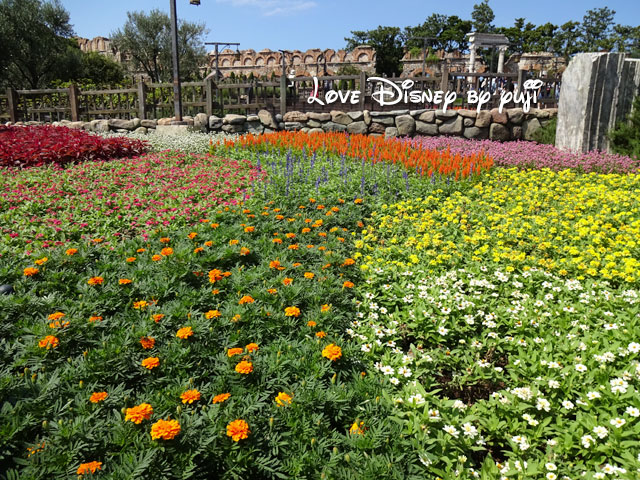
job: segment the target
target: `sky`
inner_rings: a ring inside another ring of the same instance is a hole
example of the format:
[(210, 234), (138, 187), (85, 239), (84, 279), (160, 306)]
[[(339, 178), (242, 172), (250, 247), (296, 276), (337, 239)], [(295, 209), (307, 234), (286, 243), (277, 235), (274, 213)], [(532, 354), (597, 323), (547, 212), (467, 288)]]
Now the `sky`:
[[(345, 46), (344, 37), (350, 36), (351, 30), (369, 30), (381, 25), (405, 27), (418, 25), (433, 13), (456, 15), (464, 19), (470, 19), (474, 4), (481, 0), (461, 0), (445, 2), (429, 0), (201, 0), (201, 6), (190, 5), (189, 0), (177, 0), (178, 18), (205, 24), (209, 31), (204, 41), (240, 42), (240, 49), (295, 49), (326, 48), (339, 49)], [(522, 17), (535, 24), (550, 22), (559, 25), (571, 20), (581, 21), (587, 10), (607, 6), (616, 12), (615, 23), (640, 25), (640, 0), (582, 0), (578, 1), (538, 0), (530, 2), (519, 0), (490, 0), (489, 4), (495, 13), (494, 25), (499, 26), (512, 26), (515, 18)], [(148, 11), (158, 9), (169, 12), (170, 0), (111, 0), (100, 2), (93, 0), (60, 0), (70, 15), (76, 35), (87, 38), (99, 36), (108, 37), (126, 22), (128, 11)]]

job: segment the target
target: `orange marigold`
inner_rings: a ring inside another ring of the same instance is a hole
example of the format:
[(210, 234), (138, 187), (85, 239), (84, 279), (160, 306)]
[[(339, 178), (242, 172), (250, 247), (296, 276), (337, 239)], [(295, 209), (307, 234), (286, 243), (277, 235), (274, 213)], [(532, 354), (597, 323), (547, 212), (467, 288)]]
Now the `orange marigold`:
[(321, 307), (321, 312), (328, 312), (330, 310), (331, 306), (332, 305), (327, 304), (323, 304)]
[(241, 305), (243, 304), (254, 303), (255, 301), (251, 296), (245, 295), (240, 299), (238, 303)]
[(146, 251), (146, 249), (144, 248), (140, 248), (135, 252), (140, 253), (142, 253)]
[(364, 201), (360, 198), (356, 198), (354, 201), (355, 204), (362, 204), (363, 202)]
[(42, 265), (48, 261), (48, 259), (47, 257), (43, 257), (43, 258), (37, 260), (36, 259), (34, 263), (37, 265)]
[(288, 316), (292, 316), (296, 317), (300, 316), (301, 312), (299, 308), (295, 306), (285, 307), (285, 315)]
[(196, 389), (191, 389), (182, 393), (180, 397), (182, 401), (182, 403), (187, 403), (191, 404), (195, 401), (200, 400), (201, 396), (200, 392)]
[(104, 281), (103, 277), (97, 276), (90, 278), (87, 283), (92, 286), (98, 285), (102, 285)]
[(284, 270), (285, 267), (282, 266), (280, 261), (278, 260), (277, 260), (270, 261), (269, 266), (269, 267), (273, 269)]
[(251, 233), (255, 231), (255, 227), (251, 226), (248, 226), (244, 228), (244, 231), (247, 233)]
[(194, 249), (193, 253), (196, 254), (201, 252), (205, 250), (204, 249), (203, 247), (198, 247)]
[(148, 370), (152, 370), (153, 368), (158, 367), (160, 362), (158, 357), (148, 357), (141, 362), (142, 366), (148, 369)]
[(279, 392), (275, 399), (275, 403), (276, 402), (278, 406), (283, 406), (286, 404), (291, 404), (292, 398), (292, 396), (284, 392)]
[(65, 314), (59, 311), (48, 315), (48, 320), (52, 321), (59, 320), (65, 316)]
[(351, 258), (346, 258), (342, 265), (344, 266), (348, 266), (353, 265), (357, 262), (355, 260)]
[(241, 315), (239, 314), (237, 314), (232, 317), (231, 321), (235, 323), (237, 322), (241, 319)]
[(162, 243), (166, 243), (165, 244), (170, 242), (170, 238), (166, 237), (164, 237), (160, 239), (161, 244)]
[(33, 276), (39, 273), (39, 269), (32, 267), (28, 267), (23, 270), (24, 276)]
[(174, 252), (174, 250), (172, 248), (168, 247), (161, 249), (161, 255), (165, 256), (169, 256), (173, 254)]
[(102, 462), (92, 461), (93, 462), (84, 463), (80, 464), (80, 465), (77, 470), (77, 475), (83, 475), (89, 472), (93, 474), (97, 471), (101, 470)]
[(231, 396), (230, 393), (225, 393), (221, 394), (215, 395), (212, 401), (213, 404), (220, 403), (222, 403), (227, 400)]
[(136, 257), (128, 257), (126, 260), (127, 263), (132, 263), (136, 261)]
[(253, 364), (250, 362), (244, 360), (239, 363), (235, 366), (235, 371), (242, 374), (248, 374), (252, 372), (253, 370)]
[(235, 348), (231, 348), (227, 350), (227, 353), (228, 357), (232, 357), (236, 355), (240, 355), (242, 354), (244, 350), (242, 348), (236, 347)]
[(175, 420), (163, 420), (161, 419), (152, 425), (151, 434), (152, 440), (162, 439), (165, 440), (169, 440), (173, 439), (180, 433), (181, 429), (180, 424)]
[(93, 403), (98, 403), (105, 400), (108, 396), (108, 392), (94, 392), (90, 397), (90, 401)]
[(277, 293), (277, 289), (273, 288), (269, 289), (266, 291), (270, 294), (275, 294)]
[(89, 322), (92, 323), (103, 320), (103, 317), (99, 316), (92, 316), (89, 318)]
[(231, 437), (234, 441), (238, 442), (239, 440), (248, 438), (250, 431), (248, 423), (245, 420), (240, 419), (232, 421), (228, 424), (227, 429), (227, 436)]
[(282, 283), (286, 286), (288, 286), (292, 284), (293, 283), (293, 279), (288, 277), (284, 279)]
[(354, 287), (354, 283), (350, 281), (345, 281), (343, 284), (343, 288), (352, 288)]
[(246, 350), (250, 353), (254, 353), (253, 352), (258, 350), (259, 348), (258, 344), (254, 343), (251, 343), (245, 346)]
[(188, 326), (187, 327), (183, 327), (178, 330), (175, 336), (181, 339), (186, 339), (191, 336), (192, 336), (194, 332), (193, 333), (192, 327)]
[(205, 318), (210, 319), (214, 318), (221, 317), (222, 313), (217, 310), (211, 310), (205, 313)]
[(314, 327), (318, 324), (315, 321), (311, 320), (307, 322), (307, 326), (310, 327)]
[(341, 347), (338, 346), (334, 344), (329, 344), (324, 348), (322, 352), (322, 356), (329, 359), (330, 360), (334, 361), (342, 357), (342, 352)]
[(143, 349), (152, 349), (155, 345), (155, 339), (152, 337), (143, 337), (140, 339), (140, 343)]
[(309, 233), (311, 231), (310, 228), (306, 227), (302, 229), (302, 231), (303, 235), (305, 233)]
[(161, 257), (163, 256), (156, 254), (151, 257), (152, 261), (159, 261), (163, 258)]
[(364, 433), (364, 422), (360, 422), (359, 426), (358, 423), (354, 422), (350, 428), (348, 433), (352, 434), (363, 435)]
[(242, 247), (240, 250), (239, 254), (242, 256), (245, 256), (249, 254), (250, 253), (250, 249), (246, 248), (247, 247)]
[(282, 239), (278, 238), (274, 238), (273, 240), (272, 238), (272, 242), (275, 244), (281, 244), (283, 243)]
[(297, 244), (291, 244), (293, 245), (289, 245), (287, 248), (291, 250), (297, 250), (299, 249), (299, 245)]
[(142, 309), (146, 308), (149, 304), (148, 302), (144, 300), (140, 300), (133, 303), (133, 308), (136, 309)]
[(131, 421), (136, 424), (140, 424), (144, 420), (148, 420), (153, 413), (153, 409), (151, 405), (147, 403), (143, 403), (134, 407), (126, 409), (125, 421)]
[(157, 323), (165, 317), (165, 315), (163, 314), (154, 314), (150, 317)]
[(211, 223), (210, 226), (212, 228), (217, 228), (221, 225), (218, 223)]
[(45, 348), (48, 350), (54, 348), (56, 348), (59, 344), (59, 339), (56, 337), (52, 335), (48, 335), (41, 339), (38, 344), (40, 348)]
[(192, 232), (188, 234), (188, 238), (190, 239), (194, 239), (198, 234), (196, 232)]
[(231, 246), (235, 245), (239, 243), (239, 240), (235, 239), (233, 239), (229, 241), (229, 245), (231, 245)]
[(119, 284), (121, 285), (125, 285), (130, 284), (133, 282), (129, 279), (125, 279), (127, 278), (123, 279), (119, 279)]
[(209, 279), (210, 283), (214, 283), (224, 278), (223, 272), (218, 269), (214, 269), (209, 272)]
[(298, 267), (302, 265), (301, 263), (297, 262), (295, 264), (294, 262), (292, 266), (294, 267)]
[(316, 337), (321, 338), (325, 338), (326, 336), (326, 332), (322, 331), (319, 331), (315, 333)]
[(65, 253), (67, 256), (71, 256), (77, 253), (78, 251), (79, 250), (74, 248), (70, 248), (66, 250)]
[(305, 272), (304, 275), (304, 277), (308, 279), (312, 279), (314, 278), (315, 274), (311, 272)]
[(53, 329), (59, 329), (68, 327), (70, 324), (70, 322), (68, 321), (59, 322), (61, 321), (56, 321), (54, 322), (49, 323), (49, 327)]

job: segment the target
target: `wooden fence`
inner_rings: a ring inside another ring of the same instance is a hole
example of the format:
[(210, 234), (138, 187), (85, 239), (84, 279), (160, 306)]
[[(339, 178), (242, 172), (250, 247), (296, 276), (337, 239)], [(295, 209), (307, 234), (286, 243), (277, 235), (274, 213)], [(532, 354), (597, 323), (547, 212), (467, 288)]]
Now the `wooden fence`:
[[(182, 83), (183, 116), (201, 113), (223, 115), (227, 113), (255, 113), (261, 109), (283, 114), (290, 110), (328, 112), (332, 110), (353, 111), (358, 110), (383, 111), (403, 109), (436, 108), (441, 104), (425, 102), (417, 104), (400, 102), (396, 104), (382, 106), (374, 99), (382, 87), (375, 82), (370, 82), (364, 72), (357, 75), (349, 75), (318, 77), (318, 97), (322, 100), (331, 89), (344, 93), (356, 90), (361, 92), (357, 101), (344, 103), (340, 100), (323, 105), (308, 100), (315, 90), (314, 77), (281, 78), (277, 81), (252, 80), (241, 83), (215, 83), (211, 80)], [(173, 116), (173, 83), (144, 83), (140, 82), (133, 89), (81, 90), (75, 85), (63, 89), (16, 90), (8, 89), (4, 95), (0, 95), (0, 121), (32, 121), (51, 122), (66, 119), (74, 121), (87, 121), (106, 118), (125, 118), (156, 119)], [(485, 108), (498, 106), (500, 93), (511, 89), (526, 80), (526, 74), (467, 74), (449, 73), (445, 70), (440, 77), (412, 77), (413, 85), (410, 90), (428, 91), (456, 91), (458, 98), (455, 107), (476, 107), (467, 103), (467, 91), (474, 89), (491, 92), (491, 99)], [(557, 106), (560, 79), (543, 79), (546, 83), (541, 90), (539, 106), (548, 107)], [(392, 77), (386, 80), (398, 85), (409, 79)]]

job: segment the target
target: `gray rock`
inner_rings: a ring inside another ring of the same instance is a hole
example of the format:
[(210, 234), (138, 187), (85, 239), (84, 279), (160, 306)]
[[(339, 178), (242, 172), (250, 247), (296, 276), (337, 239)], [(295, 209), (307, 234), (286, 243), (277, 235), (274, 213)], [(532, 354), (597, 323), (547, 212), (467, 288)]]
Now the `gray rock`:
[(309, 132), (311, 129), (307, 127), (305, 127), (301, 129), (300, 132), (305, 133), (309, 133)]
[(492, 123), (489, 130), (489, 136), (491, 140), (500, 141), (506, 141), (510, 139), (510, 132), (508, 128), (504, 125), (499, 123)]
[(243, 131), (244, 125), (242, 124), (227, 124), (222, 126), (222, 131), (226, 133), (240, 133)]
[(307, 126), (310, 128), (320, 128), (322, 125), (322, 123), (318, 121), (311, 119), (307, 121)]
[(550, 113), (548, 110), (544, 109), (533, 109), (529, 112), (536, 116), (536, 118), (541, 119), (546, 119), (550, 118)]
[(395, 125), (395, 121), (394, 117), (384, 116), (386, 117), (373, 117), (372, 119), (372, 123), (378, 123), (387, 126), (391, 126)]
[(323, 130), (327, 132), (345, 132), (346, 130), (346, 126), (344, 125), (333, 122), (328, 122), (324, 124), (323, 125)]
[(513, 108), (507, 110), (507, 114), (508, 116), (509, 122), (515, 125), (520, 125), (522, 122), (524, 118), (524, 113), (522, 109), (523, 108)]
[(477, 115), (476, 119), (475, 126), (481, 128), (490, 126), (492, 117), (490, 112), (485, 110), (481, 110)]
[(398, 131), (396, 127), (387, 127), (385, 130), (385, 138), (394, 138), (398, 136)]
[(489, 135), (489, 129), (485, 127), (484, 128), (480, 128), (473, 126), (465, 129), (463, 134), (465, 138), (472, 139), (487, 139)]
[(414, 134), (416, 129), (415, 121), (413, 117), (407, 114), (405, 115), (400, 115), (396, 117), (395, 122), (399, 137), (400, 136), (410, 136)]
[(275, 119), (278, 124), (282, 122), (283, 122), (283, 117), (281, 113), (275, 115)]
[(324, 130), (321, 128), (311, 128), (308, 133), (310, 134), (319, 133), (324, 133)]
[(427, 111), (419, 115), (418, 119), (423, 122), (428, 123), (433, 123), (435, 119), (435, 111), (431, 110), (432, 111)]
[(247, 121), (244, 125), (244, 130), (249, 133), (256, 135), (259, 135), (263, 133), (265, 129), (261, 122), (258, 120), (254, 120), (252, 121)]
[(520, 126), (512, 126), (511, 129), (511, 138), (514, 140), (521, 140), (522, 138), (522, 127)]
[(366, 134), (368, 129), (366, 123), (363, 121), (357, 121), (347, 125), (347, 132), (354, 134)]
[(109, 119), (108, 121), (109, 125), (112, 129), (116, 129), (133, 130), (134, 126), (134, 125), (133, 121), (129, 120), (119, 119)]
[(363, 120), (364, 116), (363, 112), (359, 111), (354, 111), (350, 112), (347, 112), (347, 115), (355, 122)]
[(421, 135), (434, 136), (438, 135), (438, 126), (433, 123), (428, 123), (420, 121), (416, 121), (416, 132)]
[(133, 122), (133, 128), (136, 129), (140, 127), (141, 125), (141, 119), (136, 117), (130, 120)]
[(147, 128), (156, 128), (157, 122), (156, 120), (148, 119), (144, 119), (146, 120), (141, 120), (141, 126)]
[(303, 123), (299, 122), (284, 122), (285, 124), (285, 130), (290, 131), (296, 131), (300, 130), (304, 127)]
[(147, 134), (148, 132), (147, 128), (145, 127), (140, 126), (134, 130), (134, 133), (143, 134)]
[(129, 130), (125, 129), (118, 129), (114, 131), (117, 133), (129, 133)]
[(475, 125), (475, 119), (471, 118), (467, 118), (463, 117), (463, 123), (465, 127), (470, 127)]
[(331, 116), (332, 122), (343, 125), (347, 125), (353, 122), (353, 120), (345, 113), (341, 111), (337, 111), (333, 110), (335, 111), (331, 111)]
[(380, 134), (384, 134), (386, 129), (386, 128), (383, 124), (376, 122), (372, 122), (369, 126), (369, 133)]
[(171, 123), (174, 119), (174, 117), (169, 117), (171, 118), (160, 118), (157, 122), (157, 126), (160, 126), (171, 125)]
[(454, 118), (458, 116), (457, 112), (454, 110), (449, 109), (445, 111), (441, 110), (436, 110), (435, 113), (436, 118), (445, 120)]
[(260, 119), (258, 115), (248, 115), (247, 118), (247, 122), (255, 122), (260, 121)]
[(522, 127), (522, 137), (526, 140), (530, 141), (533, 140), (533, 133), (541, 127), (540, 121), (536, 118), (532, 118), (523, 122)]
[(209, 129), (212, 130), (220, 130), (223, 125), (223, 119), (217, 116), (213, 115), (209, 117)]
[(364, 110), (363, 113), (363, 118), (366, 125), (368, 126), (371, 124), (372, 120), (370, 113), (368, 110)]
[(388, 114), (394, 116), (407, 115), (409, 114), (409, 110), (407, 109), (402, 109), (400, 110), (395, 110), (388, 112)]
[(91, 123), (89, 122), (83, 122), (82, 129), (86, 131), (91, 131)]
[(2, 285), (0, 285), (0, 295), (10, 295), (14, 293), (15, 293), (15, 291), (12, 285), (6, 284)]
[(223, 124), (228, 125), (242, 125), (246, 120), (246, 116), (242, 115), (232, 114), (228, 114), (224, 116), (223, 120)]
[(281, 121), (279, 121), (277, 125), (277, 129), (280, 130), (284, 130), (285, 128), (285, 123)]
[(307, 113), (307, 115), (309, 119), (311, 119), (322, 122), (330, 121), (332, 116), (328, 113), (324, 113), (311, 112)]
[(461, 116), (465, 118), (470, 118), (475, 119), (477, 116), (477, 110), (463, 109), (459, 110), (457, 110), (457, 113)]
[(259, 121), (266, 127), (275, 130), (277, 129), (277, 125), (276, 120), (271, 112), (266, 110), (260, 110), (258, 113)]
[(94, 120), (90, 122), (92, 131), (97, 132), (104, 133), (109, 131), (109, 124), (108, 120)]
[(289, 112), (288, 112), (284, 115), (283, 120), (286, 123), (302, 123), (307, 122), (308, 118), (307, 114), (304, 113), (299, 111), (291, 111)]
[(409, 113), (411, 116), (415, 118), (418, 117), (428, 111), (425, 109), (420, 109), (416, 110), (410, 110)]
[(458, 135), (462, 134), (463, 130), (463, 118), (456, 115), (455, 118), (451, 118), (450, 120), (446, 121), (440, 125), (439, 125), (438, 129), (440, 134), (447, 135)]
[(508, 119), (507, 114), (504, 110), (501, 114), (498, 108), (495, 108), (490, 111), (492, 120), (492, 123), (496, 123), (500, 124), (505, 125), (508, 123)]
[(204, 129), (208, 128), (209, 124), (209, 117), (204, 113), (198, 113), (194, 118), (194, 127), (199, 128), (204, 128)]

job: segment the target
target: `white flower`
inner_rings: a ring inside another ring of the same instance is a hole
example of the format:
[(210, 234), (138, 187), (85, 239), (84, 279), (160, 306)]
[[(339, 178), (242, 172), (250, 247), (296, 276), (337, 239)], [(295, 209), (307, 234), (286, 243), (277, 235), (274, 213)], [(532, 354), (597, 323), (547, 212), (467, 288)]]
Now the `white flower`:
[(628, 408), (627, 406), (625, 413), (633, 417), (639, 417), (640, 415), (640, 411), (639, 409), (635, 407), (629, 406)]
[(601, 472), (596, 472), (593, 477), (593, 478), (598, 480), (606, 478), (606, 477), (605, 473)]
[(368, 343), (366, 344), (361, 345), (361, 351), (366, 352), (370, 352), (372, 349), (372, 344)]
[(458, 400), (455, 400), (452, 406), (452, 408), (463, 410), (467, 408), (467, 404), (466, 406), (462, 401)]
[(443, 428), (444, 431), (457, 438), (459, 436), (459, 432), (458, 431), (454, 426), (450, 425), (445, 425)]
[(398, 370), (398, 374), (408, 378), (409, 377), (411, 377), (412, 373), (410, 369), (405, 367), (400, 367)]
[(385, 375), (394, 375), (395, 371), (391, 366), (382, 366), (380, 369), (381, 372)]
[(592, 443), (595, 443), (595, 439), (590, 435), (585, 435), (581, 437), (581, 442), (584, 448), (588, 449), (589, 448), (590, 448)]
[(627, 421), (622, 418), (616, 417), (618, 418), (611, 419), (610, 422), (611, 425), (617, 428), (621, 428), (626, 422)]
[(551, 405), (549, 401), (543, 398), (538, 398), (537, 402), (536, 407), (539, 410), (543, 410), (547, 412), (550, 410)]
[(449, 330), (442, 326), (438, 328), (438, 333), (443, 336), (445, 336), (449, 331)]
[(428, 412), (429, 419), (432, 420), (439, 420), (440, 418), (440, 414), (438, 410), (436, 409), (430, 409)]
[(595, 391), (591, 391), (587, 393), (587, 396), (589, 400), (593, 400), (601, 397), (601, 393)]
[(576, 372), (577, 371), (583, 373), (587, 371), (587, 367), (584, 365), (580, 363), (579, 363), (575, 365)]
[(473, 438), (478, 434), (476, 427), (474, 426), (470, 423), (466, 423), (462, 425), (463, 434), (468, 437)]
[(398, 385), (400, 382), (396, 377), (392, 377), (388, 380), (394, 385)]
[(607, 437), (608, 433), (608, 431), (606, 427), (602, 426), (597, 426), (593, 428), (593, 432), (599, 437), (597, 438), (603, 439)]
[(566, 400), (562, 402), (562, 406), (566, 409), (568, 410), (572, 410), (574, 408), (574, 404), (570, 401), (568, 400)]
[(627, 382), (622, 378), (616, 378), (611, 380), (610, 379), (611, 391), (614, 393), (626, 393), (628, 386), (628, 382)]
[(552, 472), (548, 472), (545, 477), (548, 480), (555, 480), (557, 479), (557, 475), (556, 474)]
[(640, 344), (635, 342), (633, 342), (628, 345), (628, 350), (632, 353), (636, 353), (640, 352)]
[(548, 384), (550, 389), (551, 388), (556, 389), (560, 387), (560, 383), (558, 381), (554, 380), (549, 380)]

